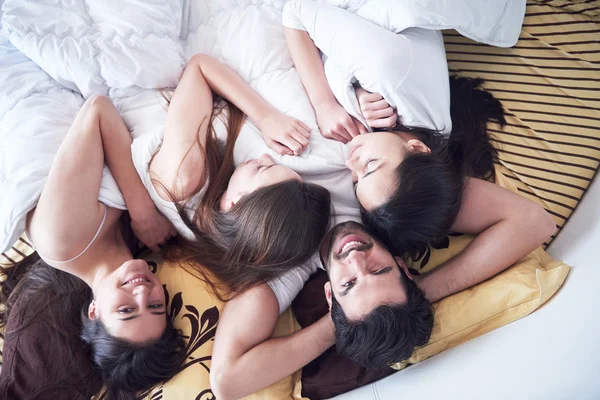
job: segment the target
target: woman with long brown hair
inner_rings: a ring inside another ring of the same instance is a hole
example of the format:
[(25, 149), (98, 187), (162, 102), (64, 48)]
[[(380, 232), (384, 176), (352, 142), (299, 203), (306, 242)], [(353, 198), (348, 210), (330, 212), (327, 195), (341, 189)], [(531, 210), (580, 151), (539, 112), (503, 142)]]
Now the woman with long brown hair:
[(305, 124), (278, 111), (264, 100), (231, 69), (209, 56), (198, 53), (190, 59), (169, 102), (163, 139), (141, 149), (133, 145), (133, 162), (148, 192), (159, 210), (173, 223), (179, 234), (178, 244), (166, 254), (169, 259), (176, 261), (210, 284), (232, 292), (238, 292), (271, 279), (309, 260), (325, 233), (330, 215), (330, 196), (327, 190), (315, 184), (303, 182), (299, 174), (281, 162), (296, 158), (309, 143), (310, 130)]

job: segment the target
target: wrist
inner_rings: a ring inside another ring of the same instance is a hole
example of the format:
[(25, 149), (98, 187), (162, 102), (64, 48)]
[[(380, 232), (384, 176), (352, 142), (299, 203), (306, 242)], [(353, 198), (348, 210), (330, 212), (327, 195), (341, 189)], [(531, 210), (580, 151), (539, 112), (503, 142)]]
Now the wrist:
[(252, 118), (261, 132), (261, 134), (265, 127), (265, 123), (275, 115), (279, 112), (272, 107), (268, 105), (264, 105), (263, 107), (260, 107), (256, 114), (255, 118)]
[(315, 97), (315, 99), (311, 101), (313, 107), (318, 114), (319, 110), (328, 109), (337, 105), (338, 105), (337, 99), (335, 97), (332, 93), (327, 93), (320, 96)]
[(127, 202), (126, 203), (132, 221), (141, 221), (149, 218), (154, 215), (157, 211), (155, 206), (153, 202), (149, 197), (144, 199), (143, 195), (141, 198)]
[(335, 327), (330, 313), (328, 313), (318, 321), (320, 325), (321, 331), (321, 337), (323, 341), (324, 351), (335, 344)]

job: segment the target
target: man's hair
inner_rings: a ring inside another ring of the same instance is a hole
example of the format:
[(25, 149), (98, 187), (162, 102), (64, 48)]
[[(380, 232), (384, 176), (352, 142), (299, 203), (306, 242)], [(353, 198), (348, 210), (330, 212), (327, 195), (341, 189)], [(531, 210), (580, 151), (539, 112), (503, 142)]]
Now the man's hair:
[(338, 353), (349, 358), (358, 365), (367, 368), (384, 368), (394, 363), (409, 359), (415, 348), (426, 344), (429, 340), (434, 322), (432, 306), (418, 287), (415, 282), (407, 277), (402, 268), (398, 267), (402, 272), (400, 280), (408, 298), (405, 304), (384, 304), (373, 310), (360, 321), (349, 321), (337, 300), (332, 296), (331, 316), (335, 327), (336, 347)]
[(467, 176), (494, 181), (494, 159), (497, 153), (491, 144), (486, 123), (493, 120), (502, 126), (506, 123), (502, 104), (490, 93), (480, 88), (484, 80), (467, 78), (450, 77), (450, 83), (452, 131), (448, 138), (440, 132), (420, 127), (397, 126), (393, 131), (405, 131), (410, 132), (431, 149), (430, 153), (413, 152), (407, 155), (402, 163), (396, 168), (393, 181), (390, 182), (391, 194), (384, 203), (370, 210), (361, 208), (362, 223), (390, 248), (394, 254), (407, 254), (414, 258), (427, 248), (429, 244), (438, 242), (445, 237), (452, 226), (459, 212), (464, 182)]

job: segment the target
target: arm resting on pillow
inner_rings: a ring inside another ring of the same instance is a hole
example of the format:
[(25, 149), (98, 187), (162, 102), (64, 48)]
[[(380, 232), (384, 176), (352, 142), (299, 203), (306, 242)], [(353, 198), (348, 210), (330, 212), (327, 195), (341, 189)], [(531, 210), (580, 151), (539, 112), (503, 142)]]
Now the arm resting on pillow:
[(462, 252), (419, 280), (419, 284), (430, 301), (434, 302), (488, 279), (507, 268), (537, 248), (555, 232), (556, 227), (552, 218), (542, 207), (527, 199), (495, 184), (474, 178), (468, 178), (463, 191), (460, 211), (452, 227), (452, 231), (478, 235)]
[(317, 357), (335, 343), (333, 323), (330, 316), (326, 315), (314, 324), (306, 328), (285, 337), (271, 338), (279, 316), (277, 300), (273, 292), (265, 283), (236, 296), (226, 304), (219, 321), (213, 351), (210, 377), (212, 390), (219, 400), (235, 399), (251, 394), (292, 374)]

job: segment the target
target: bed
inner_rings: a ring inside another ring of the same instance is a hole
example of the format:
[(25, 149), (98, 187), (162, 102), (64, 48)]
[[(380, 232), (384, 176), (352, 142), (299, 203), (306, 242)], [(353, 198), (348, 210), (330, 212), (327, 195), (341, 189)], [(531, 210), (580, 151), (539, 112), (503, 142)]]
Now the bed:
[[(600, 186), (597, 182), (588, 189), (600, 162), (600, 103), (595, 91), (600, 90), (600, 51), (597, 28), (599, 4), (587, 1), (529, 1), (524, 28), (516, 47), (503, 49), (476, 43), (455, 32), (444, 33), (450, 69), (459, 74), (485, 77), (486, 87), (501, 99), (510, 116), (505, 132), (491, 126), (493, 140), (499, 151), (497, 168), (510, 188), (542, 204), (553, 216), (560, 232), (548, 249), (551, 255), (575, 267), (564, 288), (546, 305), (529, 317), (479, 337), (495, 327), (450, 343), (445, 349), (479, 336), (426, 361), (431, 354), (416, 358), (421, 362), (391, 376), (339, 397), (349, 399), (393, 399), (411, 394), (426, 398), (448, 397), (475, 398), (598, 398), (600, 387), (593, 379), (600, 349), (591, 336), (597, 322), (590, 320), (598, 296), (591, 286), (600, 275), (589, 254), (600, 238), (599, 216), (595, 206), (600, 198)], [(255, 89), (285, 112), (303, 119), (311, 127), (317, 126), (306, 99), (288, 94), (302, 89), (287, 53), (260, 63), (253, 59), (253, 51), (263, 51), (242, 34), (259, 29), (270, 38), (259, 46), (282, 46), (281, 28), (273, 24), (284, 2), (278, 1), (236, 3), (232, 1), (185, 3), (174, 1), (146, 2), (134, 30), (127, 30), (128, 15), (139, 10), (119, 9), (118, 2), (107, 2), (104, 7), (122, 14), (111, 24), (81, 19), (81, 2), (66, 10), (49, 1), (28, 18), (18, 20), (20, 3), (7, 1), (12, 32), (2, 65), (27, 69), (27, 79), (12, 82), (10, 94), (0, 102), (2, 117), (0, 134), (20, 125), (24, 115), (38, 115), (53, 109), (42, 125), (55, 136), (40, 135), (40, 124), (22, 124), (29, 130), (21, 143), (0, 140), (0, 148), (6, 158), (10, 151), (38, 143), (47, 151), (48, 161), (27, 175), (19, 184), (42, 178), (61, 139), (56, 133), (67, 129), (84, 97), (94, 93), (109, 94), (118, 105), (135, 136), (145, 130), (142, 105), (156, 97), (153, 87), (174, 86), (186, 58), (197, 51), (207, 51), (233, 66)], [(149, 392), (151, 398), (209, 398), (210, 346), (222, 304), (202, 293), (202, 289), (185, 287), (186, 277), (158, 259), (149, 260), (170, 290), (170, 311), (188, 334), (188, 359), (180, 377)], [(252, 397), (257, 399), (301, 398), (303, 394), (299, 372)], [(61, 68), (55, 54), (48, 57), (54, 46), (68, 56), (71, 36), (84, 36), (79, 70)], [(23, 236), (1, 258), (3, 263), (12, 263), (32, 250)], [(434, 248), (415, 262), (415, 268), (426, 270), (448, 249)], [(28, 208), (41, 188), (40, 183), (25, 187), (13, 186)], [(299, 328), (290, 311), (281, 317), (276, 334), (287, 334)], [(108, 174), (104, 184), (104, 200), (118, 207), (121, 201)], [(141, 68), (144, 50), (153, 46), (170, 49)], [(68, 18), (71, 23), (58, 27), (38, 23), (48, 16)], [(534, 308), (504, 321), (501, 325), (526, 315), (549, 299), (539, 289), (541, 301)], [(569, 272), (565, 265), (560, 282), (552, 286), (553, 294)], [(337, 2), (350, 8), (362, 2)], [(450, 246), (466, 238), (450, 237)], [(12, 176), (3, 169), (3, 184)], [(558, 28), (558, 37), (547, 34)], [(60, 103), (61, 113), (54, 112)]]

